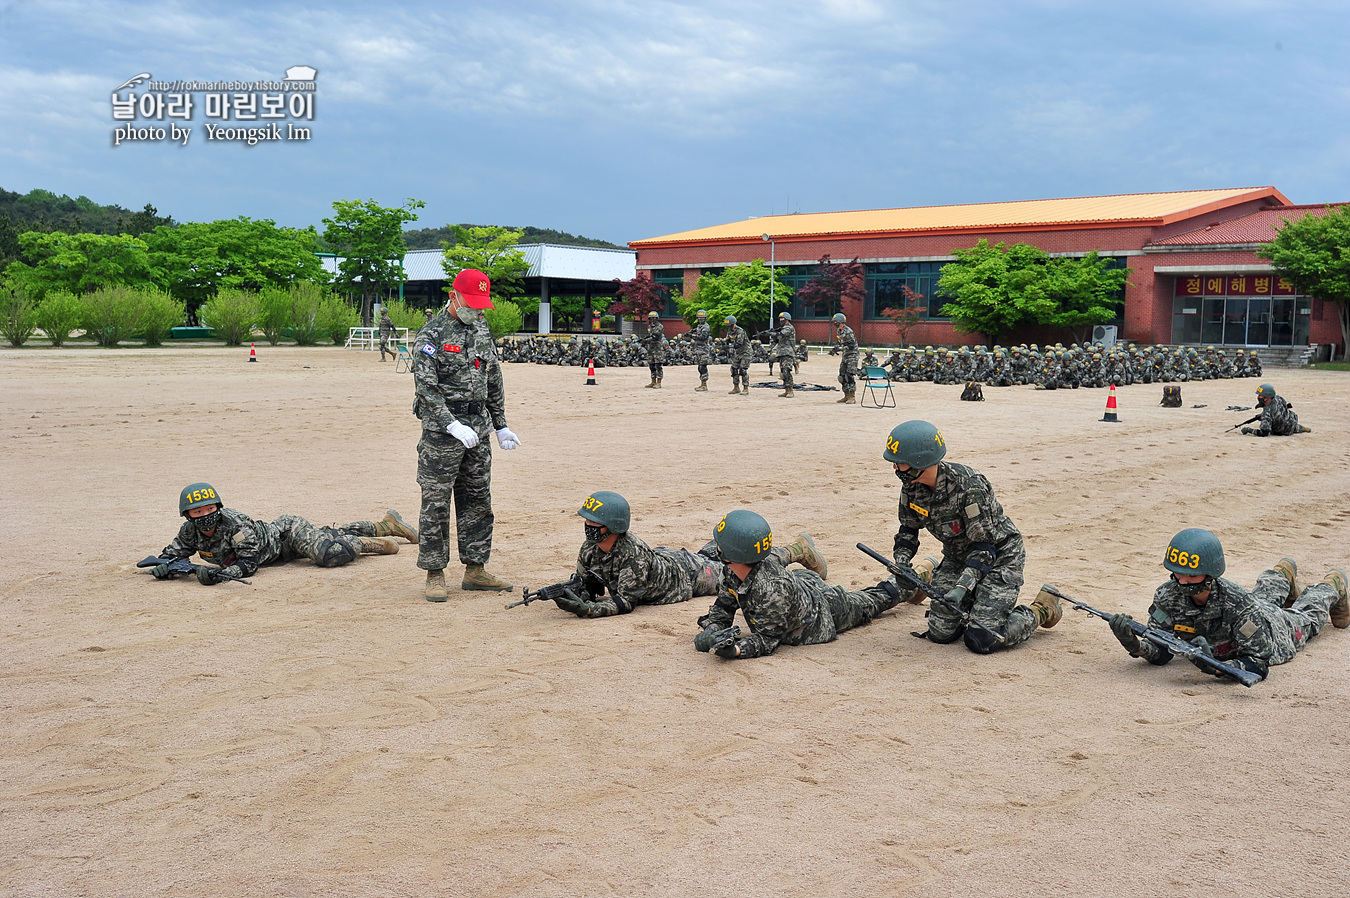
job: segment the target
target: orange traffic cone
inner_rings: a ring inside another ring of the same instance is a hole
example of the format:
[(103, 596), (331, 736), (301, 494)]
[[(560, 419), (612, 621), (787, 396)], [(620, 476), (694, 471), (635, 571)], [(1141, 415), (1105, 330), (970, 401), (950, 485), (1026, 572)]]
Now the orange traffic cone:
[(588, 368), (586, 385), (591, 386), (596, 385), (594, 363), (593, 359), (588, 359)]
[(1117, 415), (1116, 386), (1112, 383), (1107, 401), (1105, 413), (1101, 421), (1113, 423), (1119, 423)]
[(255, 344), (251, 343), (250, 354), (248, 361), (251, 363), (256, 363), (257, 361)]

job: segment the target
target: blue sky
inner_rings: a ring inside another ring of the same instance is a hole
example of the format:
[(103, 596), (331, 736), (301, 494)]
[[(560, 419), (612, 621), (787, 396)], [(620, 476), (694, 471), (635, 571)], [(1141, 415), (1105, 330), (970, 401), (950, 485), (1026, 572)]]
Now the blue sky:
[[(292, 226), (319, 225), (334, 199), (425, 200), (419, 227), (464, 221), (549, 227), (622, 242), (766, 214), (1272, 184), (1295, 202), (1350, 201), (1350, 5), (1318, 2), (873, 2), (869, 0), (686, 3), (648, 2), (325, 4), (46, 2), (0, 0), (0, 187), (23, 192), (39, 187), (136, 209), (148, 201), (180, 221), (248, 216)], [(207, 144), (199, 104), (188, 146), (112, 145), (111, 91), (140, 71), (159, 79), (280, 79), (286, 67), (303, 64), (319, 70), (313, 136), (309, 143)]]

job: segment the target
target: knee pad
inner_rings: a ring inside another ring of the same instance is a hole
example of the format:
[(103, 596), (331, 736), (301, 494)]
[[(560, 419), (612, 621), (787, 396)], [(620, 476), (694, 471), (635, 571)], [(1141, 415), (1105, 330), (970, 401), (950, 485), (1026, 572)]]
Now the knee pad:
[(963, 635), (963, 628), (959, 626), (949, 635), (944, 637), (939, 635), (934, 632), (930, 624), (927, 634), (927, 638), (932, 642), (938, 644), (949, 644), (955, 641)]
[(983, 630), (969, 626), (964, 632), (964, 641), (967, 648), (974, 653), (984, 655), (991, 653), (999, 644), (995, 637)]
[(344, 565), (349, 563), (357, 558), (357, 553), (350, 545), (338, 540), (329, 539), (321, 542), (317, 548), (315, 564), (320, 567), (335, 567)]

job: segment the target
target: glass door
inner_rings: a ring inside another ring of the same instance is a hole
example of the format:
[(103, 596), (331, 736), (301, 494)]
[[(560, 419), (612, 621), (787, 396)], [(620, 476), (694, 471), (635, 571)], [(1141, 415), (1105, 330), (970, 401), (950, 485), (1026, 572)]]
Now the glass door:
[(1272, 302), (1270, 341), (1269, 345), (1276, 346), (1286, 346), (1293, 345), (1295, 310), (1295, 302), (1293, 297), (1275, 297)]
[(1248, 322), (1247, 333), (1248, 345), (1263, 346), (1270, 344), (1270, 330), (1271, 302), (1269, 298), (1251, 298), (1248, 304)]
[(1311, 297), (1301, 296), (1295, 298), (1295, 308), (1293, 345), (1308, 346), (1310, 335), (1311, 307)]
[(1244, 297), (1226, 299), (1225, 305), (1223, 343), (1228, 344), (1245, 345), (1247, 341), (1247, 324), (1248, 300)]
[(1225, 301), (1222, 297), (1204, 299), (1202, 309), (1202, 319), (1201, 342), (1207, 344), (1219, 344), (1223, 342), (1224, 335)]

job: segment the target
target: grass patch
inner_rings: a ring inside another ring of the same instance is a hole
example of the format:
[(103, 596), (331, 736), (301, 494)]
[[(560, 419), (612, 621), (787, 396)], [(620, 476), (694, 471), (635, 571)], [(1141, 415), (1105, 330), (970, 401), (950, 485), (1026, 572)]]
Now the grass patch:
[(1343, 371), (1350, 371), (1350, 361), (1338, 361), (1334, 362), (1316, 363), (1306, 367), (1316, 370)]

